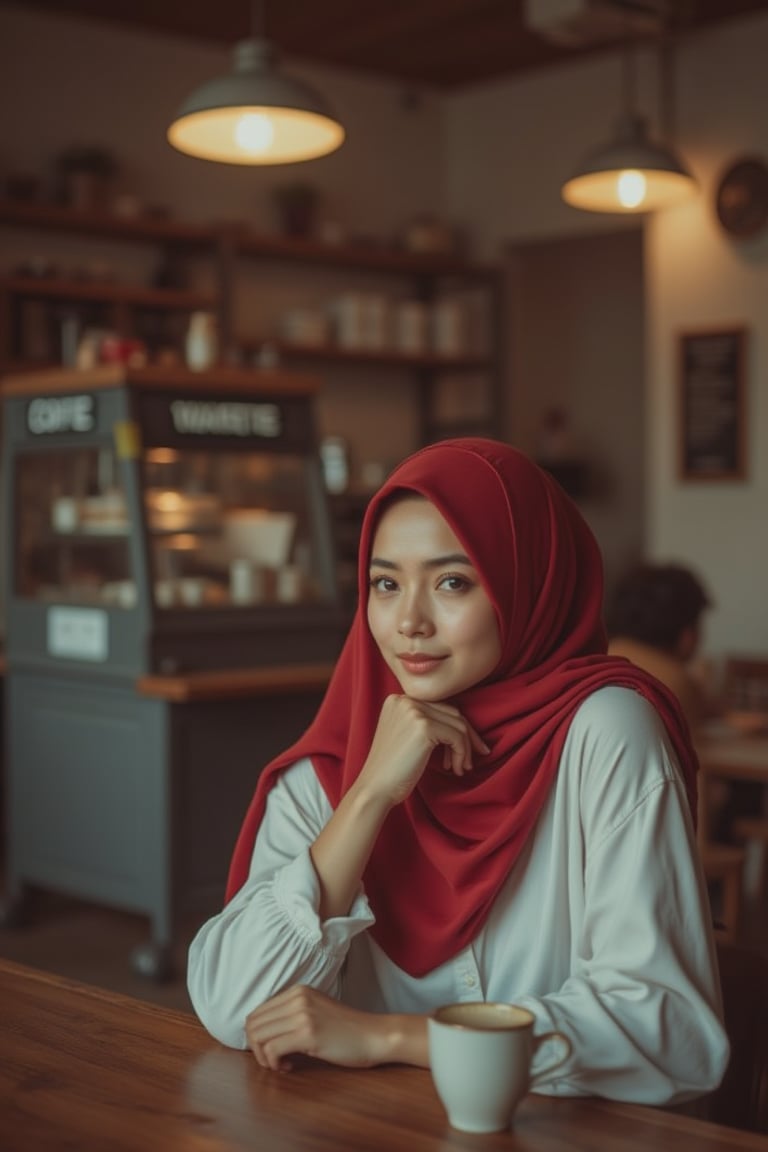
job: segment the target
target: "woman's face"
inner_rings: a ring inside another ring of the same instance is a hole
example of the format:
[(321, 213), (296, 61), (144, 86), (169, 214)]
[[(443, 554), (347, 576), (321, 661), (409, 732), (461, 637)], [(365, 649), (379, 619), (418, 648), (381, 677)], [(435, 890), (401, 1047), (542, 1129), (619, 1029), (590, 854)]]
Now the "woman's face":
[(495, 612), (476, 571), (456, 536), (438, 510), (425, 499), (409, 496), (391, 505), (382, 515), (374, 535), (369, 572), (368, 625), (381, 654), (407, 696), (429, 702), (447, 700), (488, 677), (497, 666), (501, 655), (501, 641)]

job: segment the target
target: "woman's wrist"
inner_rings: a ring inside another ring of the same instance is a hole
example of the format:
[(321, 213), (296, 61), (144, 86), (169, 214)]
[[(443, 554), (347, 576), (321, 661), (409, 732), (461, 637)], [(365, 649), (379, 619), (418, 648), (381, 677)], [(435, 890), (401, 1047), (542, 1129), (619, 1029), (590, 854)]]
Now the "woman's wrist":
[(429, 1064), (426, 1016), (413, 1014), (375, 1014), (372, 1018), (372, 1064), (402, 1063), (426, 1068)]
[(381, 824), (395, 804), (390, 796), (364, 779), (358, 777), (347, 793), (345, 799), (354, 813), (355, 817), (373, 821), (377, 824)]

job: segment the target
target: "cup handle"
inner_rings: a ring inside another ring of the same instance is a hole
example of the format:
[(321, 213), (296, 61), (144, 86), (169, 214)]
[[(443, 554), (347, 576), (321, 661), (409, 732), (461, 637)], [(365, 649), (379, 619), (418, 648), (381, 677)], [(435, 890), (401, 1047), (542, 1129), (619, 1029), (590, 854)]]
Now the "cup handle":
[(570, 1056), (572, 1052), (572, 1044), (566, 1035), (558, 1031), (551, 1031), (533, 1037), (533, 1057), (538, 1052), (542, 1045), (551, 1040), (559, 1041), (563, 1046), (564, 1050), (562, 1055), (540, 1068), (530, 1076), (529, 1087), (533, 1087), (546, 1075), (565, 1062)]

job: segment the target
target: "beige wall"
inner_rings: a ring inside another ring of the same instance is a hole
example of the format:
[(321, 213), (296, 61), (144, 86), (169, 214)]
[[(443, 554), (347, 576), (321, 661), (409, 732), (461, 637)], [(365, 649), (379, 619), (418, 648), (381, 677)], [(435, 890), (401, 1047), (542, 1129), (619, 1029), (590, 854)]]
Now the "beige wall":
[(586, 476), (577, 502), (601, 545), (608, 589), (624, 567), (643, 553), (645, 527), (644, 444), (644, 352), (642, 234), (638, 228), (514, 244), (509, 251), (509, 342), (510, 382), (508, 439), (536, 457), (541, 452), (543, 419), (548, 410), (559, 407), (568, 417), (565, 451), (582, 463)]

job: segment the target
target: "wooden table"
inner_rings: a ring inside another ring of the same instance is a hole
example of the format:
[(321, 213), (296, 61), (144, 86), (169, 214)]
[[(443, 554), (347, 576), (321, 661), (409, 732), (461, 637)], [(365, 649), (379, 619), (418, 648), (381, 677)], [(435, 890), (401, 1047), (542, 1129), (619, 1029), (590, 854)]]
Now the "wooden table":
[(266, 1073), (248, 1054), (224, 1049), (208, 1036), (194, 1018), (0, 960), (0, 1147), (5, 1152), (223, 1152), (462, 1152), (649, 1152), (734, 1152), (739, 1149), (767, 1152), (768, 1139), (655, 1109), (590, 1100), (572, 1100), (530, 1096), (520, 1106), (513, 1132), (479, 1137), (460, 1134), (449, 1127), (427, 1071), (398, 1066), (365, 1070), (340, 1069), (310, 1061), (288, 1074)]
[(697, 738), (696, 745), (702, 778), (700, 790), (700, 819), (703, 828), (709, 829), (708, 786), (713, 779), (755, 781), (768, 786), (768, 732), (752, 735), (742, 734), (722, 722), (717, 722), (705, 727)]

